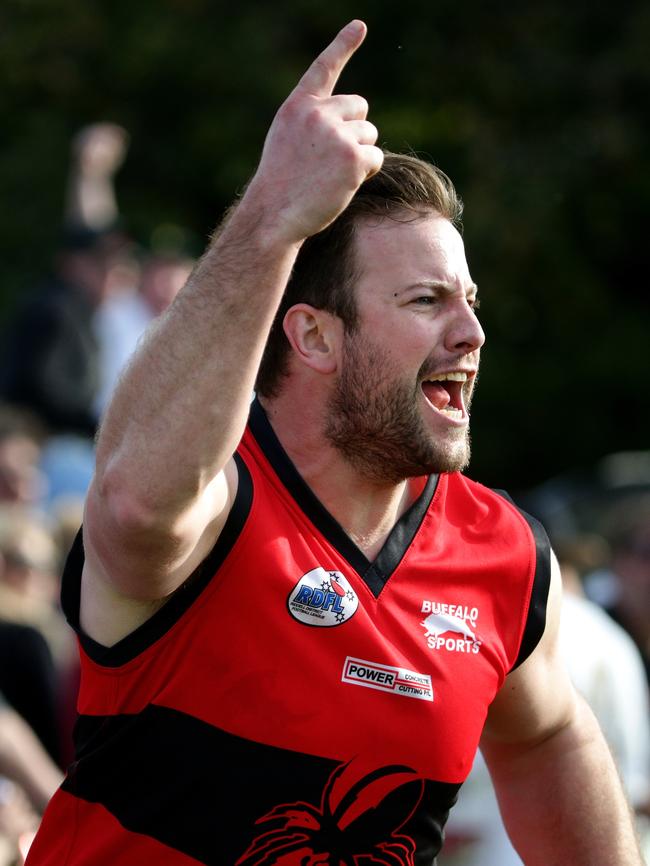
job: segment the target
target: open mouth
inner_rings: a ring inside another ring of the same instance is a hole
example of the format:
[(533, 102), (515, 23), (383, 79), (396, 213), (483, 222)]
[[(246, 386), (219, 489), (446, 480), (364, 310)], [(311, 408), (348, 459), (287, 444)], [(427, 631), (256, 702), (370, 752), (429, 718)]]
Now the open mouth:
[(466, 415), (465, 405), (463, 397), (463, 387), (468, 379), (468, 374), (464, 372), (450, 372), (431, 376), (422, 382), (422, 389), (425, 396), (431, 405), (441, 413), (455, 420), (462, 420)]

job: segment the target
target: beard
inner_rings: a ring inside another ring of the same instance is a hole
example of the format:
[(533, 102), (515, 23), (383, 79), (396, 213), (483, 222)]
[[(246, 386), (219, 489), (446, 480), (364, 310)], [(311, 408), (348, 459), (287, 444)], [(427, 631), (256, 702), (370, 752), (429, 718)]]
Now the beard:
[[(421, 383), (425, 370), (434, 368), (430, 361), (424, 363), (415, 383), (402, 380), (394, 374), (395, 366), (390, 353), (356, 334), (345, 338), (342, 371), (328, 403), (328, 415), (325, 436), (353, 467), (372, 481), (397, 483), (411, 477), (463, 470), (469, 464), (470, 442), (468, 427), (449, 428), (445, 436), (438, 439), (427, 428), (418, 410), (419, 401), (423, 399)], [(465, 405), (468, 409), (473, 385), (469, 383), (463, 388)]]

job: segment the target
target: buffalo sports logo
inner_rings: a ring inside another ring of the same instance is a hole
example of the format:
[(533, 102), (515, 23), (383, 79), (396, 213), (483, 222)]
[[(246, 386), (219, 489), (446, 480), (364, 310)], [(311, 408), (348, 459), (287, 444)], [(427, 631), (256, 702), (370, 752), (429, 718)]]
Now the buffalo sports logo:
[(298, 621), (308, 625), (331, 627), (341, 625), (352, 617), (357, 609), (359, 601), (349, 582), (341, 572), (334, 570), (328, 570), (318, 566), (302, 576), (288, 597), (287, 603), (290, 614)]
[(479, 615), (478, 608), (460, 604), (451, 604), (428, 600), (423, 600), (420, 612), (425, 615), (420, 624), (425, 630), (425, 638), (429, 648), (436, 651), (478, 654), (482, 644), (482, 640), (477, 630), (477, 622)]

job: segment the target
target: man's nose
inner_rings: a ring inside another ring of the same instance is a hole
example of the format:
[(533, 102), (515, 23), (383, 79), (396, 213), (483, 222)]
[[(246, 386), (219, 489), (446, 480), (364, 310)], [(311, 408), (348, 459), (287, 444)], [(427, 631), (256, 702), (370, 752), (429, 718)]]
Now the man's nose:
[(478, 350), (485, 343), (485, 334), (473, 309), (466, 301), (461, 301), (454, 309), (446, 336), (446, 347), (449, 351), (468, 353)]

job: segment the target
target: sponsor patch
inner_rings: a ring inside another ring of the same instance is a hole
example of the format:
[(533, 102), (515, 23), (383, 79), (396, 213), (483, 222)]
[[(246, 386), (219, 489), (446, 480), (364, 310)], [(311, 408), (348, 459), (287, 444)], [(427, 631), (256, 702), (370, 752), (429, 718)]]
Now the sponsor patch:
[(482, 640), (476, 629), (479, 612), (478, 608), (459, 604), (452, 604), (442, 603), (435, 601), (423, 600), (420, 613), (427, 614), (420, 624), (424, 629), (427, 645), (431, 650), (473, 654), (479, 654)]
[(359, 602), (356, 594), (345, 577), (341, 572), (317, 567), (302, 576), (288, 598), (287, 603), (290, 614), (298, 621), (308, 625), (331, 627), (341, 625), (352, 617), (357, 610)]
[(434, 700), (431, 676), (408, 670), (403, 668), (380, 664), (352, 657), (347, 657), (344, 662), (342, 674), (342, 681), (350, 684), (362, 686), (398, 695), (432, 702)]

